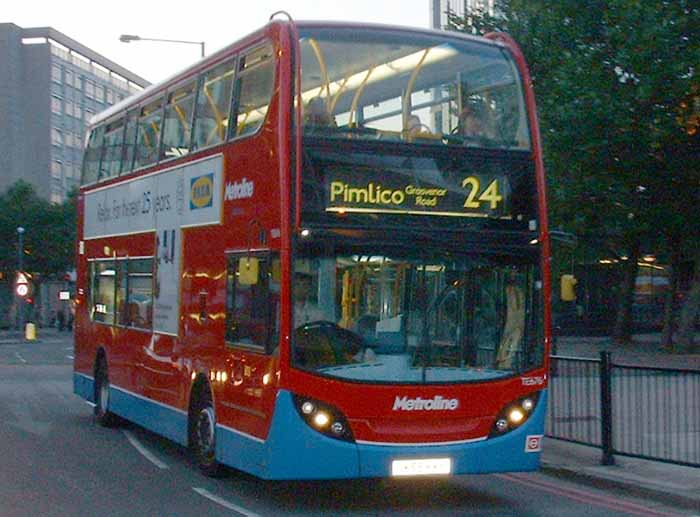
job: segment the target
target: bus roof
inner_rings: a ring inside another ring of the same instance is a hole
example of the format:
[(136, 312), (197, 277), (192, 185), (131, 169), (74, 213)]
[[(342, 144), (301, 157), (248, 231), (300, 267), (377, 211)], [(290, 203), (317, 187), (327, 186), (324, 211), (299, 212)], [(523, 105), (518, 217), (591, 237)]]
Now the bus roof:
[[(218, 62), (235, 53), (241, 46), (259, 39), (266, 34), (271, 26), (278, 25), (289, 25), (293, 22), (281, 20), (274, 20), (266, 25), (193, 64), (165, 79), (148, 87), (93, 116), (88, 123), (92, 127), (131, 107), (137, 107), (144, 99), (148, 99), (155, 94), (187, 78), (195, 75), (198, 71), (206, 68), (210, 65)], [(436, 36), (443, 38), (448, 37), (498, 46), (504, 46), (499, 42), (481, 37), (457, 32), (383, 24), (352, 22), (324, 21), (294, 21), (293, 23), (300, 29), (313, 28), (346, 28), (384, 30)]]

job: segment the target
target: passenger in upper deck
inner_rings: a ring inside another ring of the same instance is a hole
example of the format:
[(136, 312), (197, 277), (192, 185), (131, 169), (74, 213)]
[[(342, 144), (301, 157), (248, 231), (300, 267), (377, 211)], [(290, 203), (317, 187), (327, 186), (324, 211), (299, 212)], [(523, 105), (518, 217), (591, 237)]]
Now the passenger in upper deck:
[(465, 104), (459, 117), (459, 135), (471, 138), (492, 138), (492, 132), (490, 131), (489, 124), (488, 112), (483, 103), (471, 101)]
[(334, 118), (330, 113), (326, 99), (319, 96), (311, 99), (305, 107), (304, 122), (305, 126), (315, 128), (332, 127), (336, 126)]
[(419, 116), (414, 114), (408, 115), (407, 124), (407, 133), (409, 137), (414, 137), (418, 135), (423, 131), (426, 126), (422, 124)]

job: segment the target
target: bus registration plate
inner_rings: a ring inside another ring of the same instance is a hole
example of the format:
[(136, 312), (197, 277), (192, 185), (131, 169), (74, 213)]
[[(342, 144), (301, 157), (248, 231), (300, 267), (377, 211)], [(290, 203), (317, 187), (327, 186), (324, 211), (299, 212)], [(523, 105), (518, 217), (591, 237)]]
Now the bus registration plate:
[(392, 460), (392, 476), (410, 476), (433, 475), (440, 475), (451, 474), (452, 470), (452, 462), (450, 458), (427, 458), (425, 459), (397, 460)]

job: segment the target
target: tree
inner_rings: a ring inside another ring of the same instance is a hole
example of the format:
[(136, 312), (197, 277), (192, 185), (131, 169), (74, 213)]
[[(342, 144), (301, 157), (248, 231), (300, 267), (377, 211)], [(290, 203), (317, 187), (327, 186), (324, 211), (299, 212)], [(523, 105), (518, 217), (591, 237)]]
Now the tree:
[(496, 0), (495, 17), (481, 11), (462, 18), (450, 16), (450, 22), (456, 29), (476, 34), (502, 29), (518, 40), (529, 63), (539, 107), (548, 174), (553, 227), (560, 227), (582, 236), (595, 236), (621, 265), (623, 271), (614, 336), (619, 340), (630, 339), (632, 298), (639, 250), (654, 250), (681, 238), (683, 247), (692, 247), (698, 237), (687, 230), (694, 225), (694, 212), (700, 193), (694, 161), (686, 158), (692, 142), (680, 119), (681, 102), (696, 90), (700, 81), (697, 68), (700, 61), (700, 7), (688, 0), (593, 0), (583, 5), (577, 0), (550, 2), (543, 0)]
[(32, 273), (38, 273), (41, 277), (62, 276), (66, 271), (74, 267), (77, 203), (77, 191), (73, 191), (62, 205), (52, 204), (38, 196), (31, 185), (20, 180), (0, 196), (0, 240), (11, 245), (0, 246), (0, 270), (8, 274), (17, 270), (18, 244), (17, 227), (21, 226), (25, 228), (23, 261), (25, 270)]

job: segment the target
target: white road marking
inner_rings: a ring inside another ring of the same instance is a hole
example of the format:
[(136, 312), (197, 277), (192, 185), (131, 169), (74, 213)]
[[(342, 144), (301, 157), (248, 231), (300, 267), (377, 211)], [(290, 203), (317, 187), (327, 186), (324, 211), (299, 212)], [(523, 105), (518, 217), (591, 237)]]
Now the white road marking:
[(74, 356), (72, 355), (66, 355), (66, 358), (73, 360), (74, 358)]
[(242, 507), (232, 503), (214, 494), (203, 488), (193, 487), (193, 490), (204, 497), (209, 499), (214, 502), (228, 509), (236, 512), (247, 517), (260, 517), (259, 514), (250, 511)]
[(20, 352), (15, 352), (15, 356), (23, 363), (25, 364), (28, 362), (18, 353)]
[(169, 469), (168, 465), (163, 462), (159, 459), (143, 445), (132, 435), (132, 433), (126, 430), (123, 430), (124, 435), (126, 436), (128, 440), (135, 449), (148, 460), (159, 468), (162, 469)]

